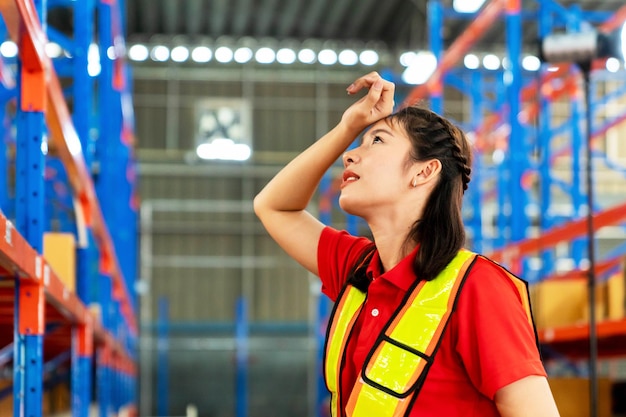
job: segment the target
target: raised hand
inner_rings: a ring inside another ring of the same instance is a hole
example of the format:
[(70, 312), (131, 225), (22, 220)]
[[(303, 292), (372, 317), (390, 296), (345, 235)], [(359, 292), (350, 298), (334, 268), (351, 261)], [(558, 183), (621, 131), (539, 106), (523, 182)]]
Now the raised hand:
[(376, 72), (372, 72), (355, 80), (347, 89), (348, 94), (355, 94), (363, 88), (369, 89), (368, 93), (348, 108), (344, 113), (342, 117), (342, 122), (351, 128), (360, 131), (375, 122), (390, 115), (393, 111), (395, 86), (392, 82), (385, 80)]

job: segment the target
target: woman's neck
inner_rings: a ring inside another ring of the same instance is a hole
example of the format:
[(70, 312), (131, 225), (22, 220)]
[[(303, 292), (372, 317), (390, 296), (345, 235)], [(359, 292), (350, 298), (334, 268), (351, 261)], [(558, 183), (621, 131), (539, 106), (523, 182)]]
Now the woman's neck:
[(378, 251), (382, 266), (384, 272), (392, 269), (414, 249), (416, 244), (415, 242), (407, 242), (406, 239), (408, 231), (399, 232), (390, 232), (386, 231), (382, 233), (372, 230), (376, 247)]

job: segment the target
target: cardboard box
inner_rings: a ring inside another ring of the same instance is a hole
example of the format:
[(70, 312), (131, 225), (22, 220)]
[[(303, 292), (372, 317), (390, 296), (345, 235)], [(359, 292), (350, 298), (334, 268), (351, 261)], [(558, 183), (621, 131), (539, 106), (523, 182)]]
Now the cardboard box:
[(67, 289), (74, 292), (76, 284), (76, 247), (74, 234), (68, 233), (45, 233), (43, 241), (43, 256), (50, 265), (56, 274), (61, 280)]
[[(549, 378), (549, 383), (561, 417), (586, 417), (590, 416), (590, 393), (589, 380), (585, 378)], [(598, 417), (612, 417), (612, 399), (611, 389), (612, 385), (610, 380), (606, 378), (600, 378), (598, 381)]]
[(582, 322), (584, 317), (584, 307), (586, 304), (586, 298), (587, 290), (585, 282), (581, 281), (564, 281), (546, 281), (533, 285), (533, 298), (532, 302), (533, 312), (537, 328), (542, 329), (553, 327), (559, 327)]
[[(588, 286), (586, 280), (576, 279), (568, 280), (549, 280), (534, 284), (530, 287), (531, 301), (535, 323), (538, 329), (543, 329), (576, 325), (588, 322), (589, 316)], [(596, 288), (596, 320), (600, 321), (605, 319), (607, 315), (607, 283), (601, 283)]]
[(626, 298), (625, 300), (626, 287), (625, 283), (626, 277), (624, 271), (620, 271), (609, 278), (607, 282), (607, 293), (608, 305), (607, 318), (610, 320), (619, 320), (625, 318), (625, 308)]
[[(13, 416), (13, 398), (12, 394), (0, 399), (0, 417), (8, 416)], [(0, 380), (0, 390), (6, 389), (12, 386), (12, 381)]]

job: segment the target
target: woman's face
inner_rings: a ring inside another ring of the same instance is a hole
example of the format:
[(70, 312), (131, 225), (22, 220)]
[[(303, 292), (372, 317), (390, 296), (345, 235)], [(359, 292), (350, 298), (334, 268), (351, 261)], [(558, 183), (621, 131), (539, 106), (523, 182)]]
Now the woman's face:
[(404, 128), (395, 122), (384, 119), (372, 125), (368, 131), (364, 133), (362, 142), (358, 147), (346, 152), (343, 157), (344, 169), (341, 186), (341, 192), (339, 203), (342, 209), (348, 213), (366, 218), (375, 213), (388, 214), (392, 213), (391, 209), (402, 205), (404, 199), (411, 189), (411, 180), (418, 170), (412, 169), (415, 163), (408, 162), (411, 144)]

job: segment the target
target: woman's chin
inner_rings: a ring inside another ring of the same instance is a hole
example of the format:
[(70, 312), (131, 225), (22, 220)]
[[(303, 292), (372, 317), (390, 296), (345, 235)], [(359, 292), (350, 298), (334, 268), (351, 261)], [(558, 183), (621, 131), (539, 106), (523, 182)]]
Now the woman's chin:
[(348, 198), (349, 197), (340, 196), (338, 202), (341, 209), (348, 214), (357, 216), (361, 215), (359, 213), (360, 204), (352, 199)]

